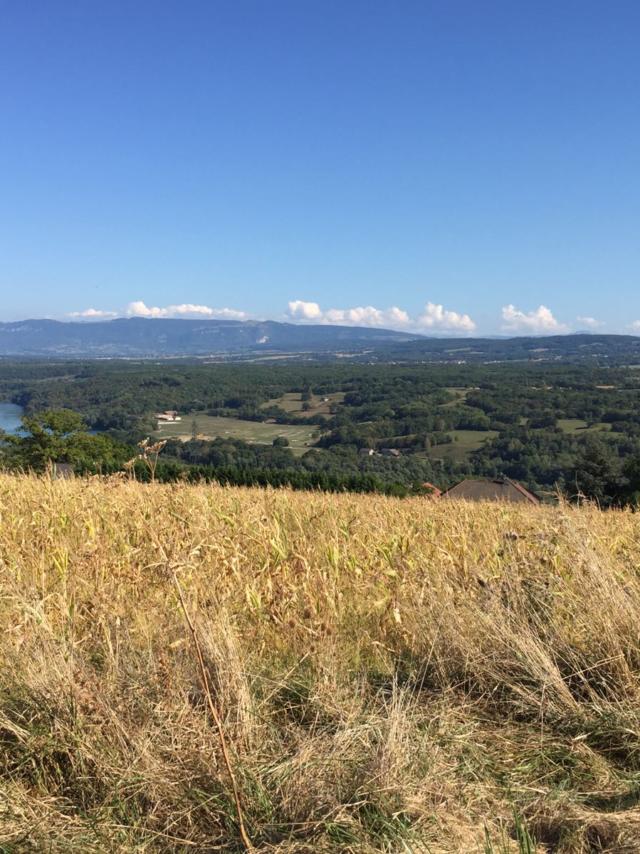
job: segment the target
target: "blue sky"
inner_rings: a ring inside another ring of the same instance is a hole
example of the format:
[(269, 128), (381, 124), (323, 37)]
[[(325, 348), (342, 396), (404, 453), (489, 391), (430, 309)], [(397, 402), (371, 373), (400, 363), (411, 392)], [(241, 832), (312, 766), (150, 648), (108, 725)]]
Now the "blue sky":
[(93, 311), (168, 316), (251, 316), (395, 326), (437, 333), (551, 332), (587, 328), (618, 332), (640, 327), (640, 6), (637, 0), (459, 0), (382, 2), (378, 0), (231, 0), (150, 0), (94, 2), (79, 0), (0, 0), (0, 321)]

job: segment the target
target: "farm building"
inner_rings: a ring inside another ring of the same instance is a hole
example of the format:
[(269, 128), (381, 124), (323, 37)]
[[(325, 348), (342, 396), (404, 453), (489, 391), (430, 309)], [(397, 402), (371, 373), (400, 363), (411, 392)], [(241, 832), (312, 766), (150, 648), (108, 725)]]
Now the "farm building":
[(481, 501), (502, 501), (512, 503), (522, 503), (539, 504), (540, 500), (520, 484), (507, 478), (497, 479), (465, 479), (444, 492), (441, 498), (446, 499)]
[(177, 411), (163, 411), (165, 412), (155, 414), (158, 421), (165, 422), (178, 422), (182, 420)]

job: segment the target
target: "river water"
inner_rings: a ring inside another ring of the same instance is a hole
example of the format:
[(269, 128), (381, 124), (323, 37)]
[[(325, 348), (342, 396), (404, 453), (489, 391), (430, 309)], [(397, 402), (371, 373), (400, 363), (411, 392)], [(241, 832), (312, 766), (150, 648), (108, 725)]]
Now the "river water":
[(16, 432), (20, 427), (20, 421), (23, 411), (21, 407), (12, 403), (0, 402), (0, 429), (1, 429), (7, 432)]

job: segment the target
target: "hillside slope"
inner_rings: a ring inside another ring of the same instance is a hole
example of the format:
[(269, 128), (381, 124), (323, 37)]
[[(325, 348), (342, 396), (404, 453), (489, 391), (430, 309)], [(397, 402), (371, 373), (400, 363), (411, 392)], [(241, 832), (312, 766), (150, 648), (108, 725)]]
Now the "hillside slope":
[(290, 852), (499, 852), (538, 851), (633, 851), (640, 835), (640, 579), (640, 517), (631, 513), (563, 508), (527, 508), (189, 486), (145, 486), (116, 480), (50, 481), (0, 475), (0, 849), (13, 851), (242, 851), (233, 787), (223, 750), (234, 775), (247, 835), (256, 850)]
[(0, 356), (114, 357), (201, 356), (213, 353), (236, 353), (244, 351), (321, 351), (345, 348), (358, 350), (375, 345), (410, 341), (420, 336), (384, 329), (314, 324), (301, 325), (271, 321), (254, 321), (121, 318), (109, 321), (89, 323), (34, 320), (0, 323)]
[(300, 324), (273, 321), (166, 318), (118, 318), (113, 320), (94, 322), (62, 321), (39, 319), (0, 323), (0, 358), (52, 358), (71, 359), (204, 357), (214, 355), (219, 358), (238, 359), (269, 359), (278, 354), (307, 354), (322, 359), (342, 359), (346, 352), (356, 361), (488, 364), (499, 362), (556, 362), (585, 363), (595, 366), (637, 365), (640, 360), (640, 336), (580, 333), (540, 337), (472, 338), (431, 337), (420, 334), (387, 329), (329, 324)]

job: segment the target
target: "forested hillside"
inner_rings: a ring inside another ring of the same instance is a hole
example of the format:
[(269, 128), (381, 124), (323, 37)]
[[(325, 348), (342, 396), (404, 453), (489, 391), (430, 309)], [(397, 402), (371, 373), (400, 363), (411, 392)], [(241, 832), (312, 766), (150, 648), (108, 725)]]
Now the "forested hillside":
[(413, 340), (419, 336), (390, 330), (330, 325), (300, 325), (268, 321), (121, 318), (104, 322), (85, 323), (48, 320), (29, 320), (0, 324), (0, 355), (16, 356), (97, 357), (129, 357), (192, 356), (243, 352), (302, 351), (332, 351), (343, 348), (360, 351), (369, 347)]
[[(640, 489), (640, 371), (633, 367), (543, 363), (518, 363), (489, 365), (297, 364), (263, 365), (127, 362), (4, 362), (0, 362), (0, 397), (21, 405), (30, 419), (47, 410), (69, 409), (81, 416), (86, 427), (114, 443), (100, 464), (100, 454), (73, 457), (83, 471), (113, 471), (144, 437), (166, 441), (157, 472), (159, 479), (200, 478), (240, 484), (288, 484), (302, 488), (390, 492), (400, 495), (421, 491), (425, 482), (444, 487), (465, 476), (488, 477), (506, 476), (521, 481), (542, 497), (586, 495), (606, 505), (632, 501)], [(33, 468), (33, 459), (15, 451), (9, 460), (5, 443), (5, 465)], [(157, 412), (177, 411), (181, 421), (170, 424), (158, 422)]]

